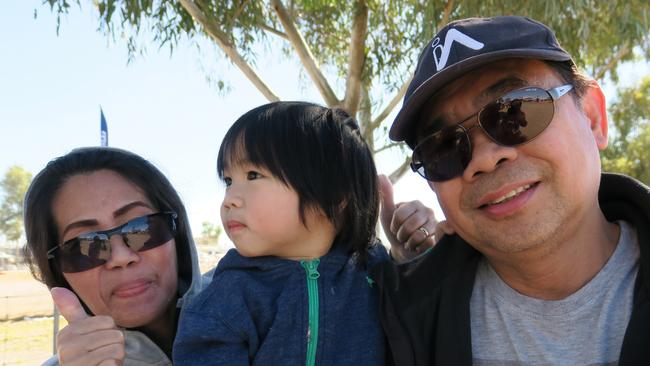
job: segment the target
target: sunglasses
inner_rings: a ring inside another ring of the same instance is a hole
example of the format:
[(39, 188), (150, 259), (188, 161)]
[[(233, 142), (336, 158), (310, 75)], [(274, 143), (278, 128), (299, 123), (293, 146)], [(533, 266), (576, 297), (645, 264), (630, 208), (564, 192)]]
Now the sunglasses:
[[(554, 102), (564, 95), (574, 87), (569, 84), (546, 90), (538, 87), (527, 87), (509, 92), (486, 105), (477, 112), (455, 125), (445, 127), (433, 134), (426, 137), (417, 144), (413, 151), (411, 169), (430, 181), (439, 182), (448, 180), (461, 175), (471, 160), (472, 150), (469, 131), (477, 126), (494, 142), (503, 146), (515, 146), (529, 142), (543, 132), (553, 119), (555, 108)], [(468, 121), (476, 116), (477, 123), (469, 127), (462, 126)]]
[(166, 243), (175, 236), (177, 228), (177, 214), (173, 212), (160, 212), (135, 218), (122, 225), (108, 230), (85, 233), (78, 236), (48, 250), (47, 255), (48, 259), (57, 258), (62, 272), (67, 273), (74, 273), (88, 270), (104, 264), (110, 259), (111, 255), (110, 237), (116, 234), (121, 235), (123, 242), (133, 251), (140, 252), (155, 248)]

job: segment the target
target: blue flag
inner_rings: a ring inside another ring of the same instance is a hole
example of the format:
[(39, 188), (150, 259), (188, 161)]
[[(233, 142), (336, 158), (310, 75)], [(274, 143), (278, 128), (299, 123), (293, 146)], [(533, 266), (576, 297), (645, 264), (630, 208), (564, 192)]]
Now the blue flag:
[(101, 142), (101, 146), (108, 146), (108, 133), (107, 124), (103, 111), (100, 106), (100, 127), (101, 131), (100, 134)]

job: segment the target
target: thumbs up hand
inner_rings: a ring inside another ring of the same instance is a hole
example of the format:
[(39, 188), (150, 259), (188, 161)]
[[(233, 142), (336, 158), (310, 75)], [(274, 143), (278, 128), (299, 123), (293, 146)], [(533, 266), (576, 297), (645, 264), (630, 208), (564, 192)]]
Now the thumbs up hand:
[(76, 295), (66, 288), (56, 287), (51, 289), (51, 295), (55, 305), (61, 314), (68, 321), (68, 325), (57, 334), (57, 355), (61, 366), (91, 365), (110, 366), (121, 366), (125, 356), (124, 334), (117, 327), (112, 317), (108, 316), (90, 316), (85, 311)]
[(408, 261), (431, 247), (445, 234), (452, 235), (454, 231), (450, 224), (445, 221), (439, 222), (435, 217), (433, 210), (425, 206), (419, 201), (413, 201), (394, 204), (392, 182), (384, 175), (378, 176), (381, 201), (381, 208), (380, 219), (385, 233), (391, 245), (391, 255), (395, 261), (400, 262)]

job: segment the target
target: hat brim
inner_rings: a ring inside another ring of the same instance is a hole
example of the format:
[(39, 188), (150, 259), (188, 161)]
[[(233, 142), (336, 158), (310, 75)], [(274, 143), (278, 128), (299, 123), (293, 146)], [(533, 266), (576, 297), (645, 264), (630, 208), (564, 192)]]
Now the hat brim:
[(468, 58), (449, 67), (441, 72), (436, 73), (419, 86), (413, 93), (406, 104), (402, 107), (394, 121), (389, 132), (390, 139), (396, 141), (405, 141), (412, 149), (415, 145), (414, 130), (415, 117), (425, 103), (442, 87), (446, 84), (462, 76), (466, 73), (488, 63), (499, 60), (509, 58), (525, 58), (556, 61), (573, 61), (567, 53), (556, 50), (511, 49), (510, 49), (508, 50), (496, 51)]

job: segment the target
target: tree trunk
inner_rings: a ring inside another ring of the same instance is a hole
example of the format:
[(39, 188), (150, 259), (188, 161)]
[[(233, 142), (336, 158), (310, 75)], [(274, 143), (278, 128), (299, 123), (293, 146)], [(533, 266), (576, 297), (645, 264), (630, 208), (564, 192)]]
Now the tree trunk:
[(374, 144), (374, 130), (371, 126), (372, 121), (371, 110), (371, 102), (369, 96), (367, 85), (363, 84), (360, 89), (360, 99), (357, 117), (360, 125), (361, 133), (373, 154), (375, 153)]

